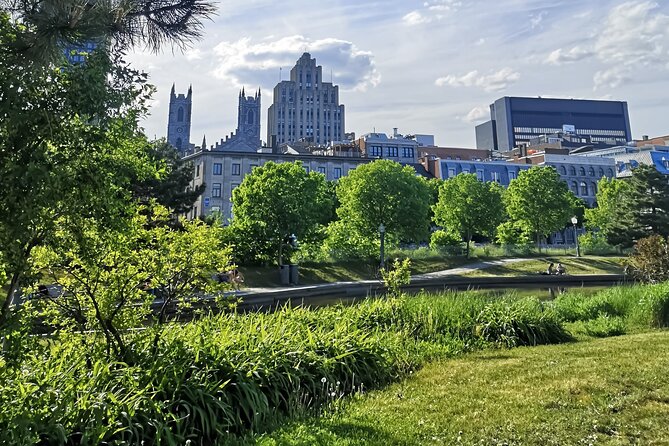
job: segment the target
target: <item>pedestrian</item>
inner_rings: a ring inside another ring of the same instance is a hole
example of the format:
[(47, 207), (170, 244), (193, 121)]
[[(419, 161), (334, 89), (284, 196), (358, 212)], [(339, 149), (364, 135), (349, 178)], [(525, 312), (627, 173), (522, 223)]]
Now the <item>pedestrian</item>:
[(547, 275), (551, 275), (555, 274), (555, 272), (554, 263), (551, 262), (548, 267), (546, 271), (542, 274)]
[(560, 263), (558, 263), (556, 271), (557, 276), (558, 275), (565, 275), (566, 273), (566, 268)]

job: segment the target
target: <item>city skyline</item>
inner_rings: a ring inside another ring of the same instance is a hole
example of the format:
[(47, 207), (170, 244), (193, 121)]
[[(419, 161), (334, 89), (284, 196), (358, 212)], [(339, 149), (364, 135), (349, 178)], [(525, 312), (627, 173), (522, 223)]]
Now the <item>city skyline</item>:
[[(157, 89), (150, 117), (143, 123), (149, 136), (166, 136), (169, 90), (174, 82), (178, 93), (184, 93), (193, 84), (193, 109), (191, 142), (198, 144), (205, 133), (211, 143), (230, 133), (236, 127), (237, 95), (242, 86), (250, 90), (261, 88), (267, 99), (280, 79), (287, 80), (289, 71), (303, 52), (308, 50), (323, 68), (323, 77), (340, 85), (340, 102), (346, 106), (346, 131), (358, 134), (374, 131), (390, 133), (395, 126), (403, 133), (434, 134), (437, 145), (475, 147), (475, 125), (489, 118), (488, 105), (501, 96), (534, 96), (622, 100), (628, 102), (633, 136), (667, 134), (662, 117), (666, 112), (666, 100), (659, 92), (669, 90), (669, 5), (646, 1), (579, 1), (511, 0), (503, 2), (446, 0), (421, 2), (391, 1), (355, 3), (345, 0), (317, 6), (301, 0), (279, 3), (262, 0), (243, 2), (234, 0), (220, 5), (219, 16), (205, 26), (205, 39), (183, 53), (167, 51), (158, 55), (135, 52), (129, 56), (135, 67), (146, 70)], [(261, 136), (266, 134), (268, 101), (263, 104)]]

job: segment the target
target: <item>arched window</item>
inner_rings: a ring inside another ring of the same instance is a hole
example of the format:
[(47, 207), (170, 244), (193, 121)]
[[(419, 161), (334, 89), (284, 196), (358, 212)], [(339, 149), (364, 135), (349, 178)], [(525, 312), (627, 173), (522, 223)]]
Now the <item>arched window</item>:
[(585, 173), (585, 169), (584, 167), (580, 167), (579, 172), (580, 176), (585, 176), (586, 172)]
[(594, 182), (592, 182), (591, 185), (591, 191), (592, 195), (596, 195), (597, 193), (597, 184)]
[(181, 138), (177, 138), (176, 143), (176, 147), (177, 149), (181, 149), (182, 147), (182, 140)]
[(610, 167), (607, 171), (607, 176), (611, 178), (614, 177), (613, 171)]
[(574, 176), (576, 175), (576, 171), (574, 166), (570, 166), (570, 175)]
[(578, 183), (576, 181), (572, 181), (571, 186), (571, 190), (575, 193), (573, 194), (578, 194)]
[(588, 187), (586, 183), (585, 182), (581, 182), (580, 184), (581, 190), (581, 195), (583, 196), (587, 196), (588, 194)]
[(566, 175), (566, 170), (565, 166), (560, 166), (560, 174), (562, 175)]
[(177, 112), (177, 121), (179, 122), (183, 122), (184, 118), (184, 111), (182, 107), (180, 107)]
[(248, 125), (253, 125), (254, 123), (254, 115), (253, 110), (248, 110), (247, 114), (247, 118), (246, 121)]
[(590, 167), (589, 170), (589, 176), (595, 176), (595, 171), (593, 167)]
[(600, 177), (604, 177), (604, 169), (600, 167), (599, 170), (599, 175)]

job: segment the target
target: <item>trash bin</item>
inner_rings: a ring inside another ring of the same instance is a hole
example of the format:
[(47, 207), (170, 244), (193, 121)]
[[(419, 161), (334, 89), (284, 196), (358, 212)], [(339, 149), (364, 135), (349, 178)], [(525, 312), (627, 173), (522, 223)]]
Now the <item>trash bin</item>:
[(291, 264), (290, 266), (289, 264), (290, 274), (290, 283), (296, 285), (300, 284), (299, 283), (299, 265), (295, 264)]
[(281, 265), (280, 268), (280, 281), (282, 285), (288, 285), (290, 282), (290, 270), (289, 265)]

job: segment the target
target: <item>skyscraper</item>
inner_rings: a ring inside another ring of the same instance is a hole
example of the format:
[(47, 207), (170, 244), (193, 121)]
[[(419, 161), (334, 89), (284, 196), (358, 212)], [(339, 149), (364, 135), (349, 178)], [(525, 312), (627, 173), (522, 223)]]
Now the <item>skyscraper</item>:
[(191, 114), (192, 106), (192, 87), (189, 87), (187, 95), (180, 94), (178, 95), (175, 94), (175, 87), (173, 83), (170, 96), (167, 135), (167, 142), (177, 148), (182, 155), (190, 149)]
[(273, 91), (273, 104), (269, 107), (268, 116), (268, 145), (273, 147), (282, 143), (302, 140), (324, 145), (332, 141), (340, 141), (344, 140), (345, 122), (345, 114), (344, 105), (339, 104), (338, 86), (334, 85), (330, 82), (323, 82), (322, 67), (316, 65), (316, 60), (311, 58), (310, 54), (305, 52), (290, 71), (290, 80), (278, 82)]

